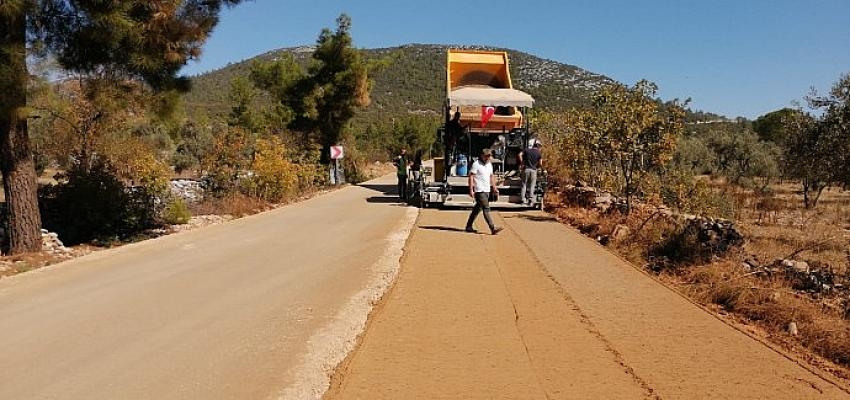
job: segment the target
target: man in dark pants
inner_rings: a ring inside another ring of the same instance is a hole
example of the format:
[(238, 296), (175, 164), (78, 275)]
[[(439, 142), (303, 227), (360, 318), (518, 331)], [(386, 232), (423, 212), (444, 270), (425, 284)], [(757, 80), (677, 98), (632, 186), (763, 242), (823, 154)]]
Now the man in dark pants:
[(407, 200), (407, 196), (408, 160), (406, 153), (406, 149), (402, 149), (399, 156), (394, 159), (393, 164), (397, 167), (398, 187), (398, 192), (399, 198), (402, 202)]
[(491, 190), (498, 196), (499, 192), (496, 184), (492, 164), (489, 162), (493, 152), (489, 149), (484, 149), (478, 160), (474, 162), (469, 172), (469, 193), (475, 203), (466, 225), (466, 232), (476, 233), (473, 224), (479, 213), (483, 211), (484, 217), (493, 235), (497, 234), (504, 228), (495, 226), (492, 220), (490, 213), (489, 199)]
[(522, 179), (521, 200), (523, 205), (532, 205), (535, 199), (535, 192), (537, 180), (537, 175), (538, 169), (542, 168), (543, 158), (542, 160), (541, 143), (536, 140), (532, 148), (526, 149), (519, 154), (519, 160), (523, 172)]
[(460, 123), (461, 115), (459, 111), (454, 114), (453, 118), (446, 123), (445, 132), (445, 140), (447, 152), (445, 155), (445, 171), (450, 171), (452, 163), (454, 162), (458, 153), (466, 153), (466, 149), (462, 148), (464, 146), (458, 146), (465, 137), (465, 131), (468, 126), (465, 126)]

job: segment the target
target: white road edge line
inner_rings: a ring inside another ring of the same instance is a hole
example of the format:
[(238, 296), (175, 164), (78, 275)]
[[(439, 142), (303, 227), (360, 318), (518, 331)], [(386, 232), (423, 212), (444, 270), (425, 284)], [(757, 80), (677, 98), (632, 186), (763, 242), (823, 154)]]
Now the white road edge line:
[(296, 382), (283, 390), (278, 398), (282, 400), (299, 399), (320, 399), (330, 387), (330, 377), (335, 369), (355, 347), (359, 335), (365, 330), (368, 317), (374, 306), (394, 282), (398, 274), (405, 245), (419, 213), (417, 208), (410, 207), (399, 223), (387, 237), (385, 250), (371, 268), (372, 276), (366, 287), (351, 298), (347, 304), (343, 306), (330, 323), (309, 338), (307, 353), (295, 368), (291, 370)]

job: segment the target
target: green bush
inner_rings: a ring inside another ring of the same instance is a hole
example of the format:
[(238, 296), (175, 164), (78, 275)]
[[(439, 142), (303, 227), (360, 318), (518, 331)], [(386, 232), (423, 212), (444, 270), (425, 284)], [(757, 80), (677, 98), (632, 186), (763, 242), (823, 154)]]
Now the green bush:
[(711, 217), (733, 218), (734, 214), (734, 200), (725, 192), (710, 187), (705, 179), (696, 178), (687, 170), (678, 169), (666, 172), (663, 177), (658, 179), (659, 191), (664, 204), (682, 212)]
[(73, 165), (71, 169), (58, 177), (59, 184), (45, 186), (39, 189), (39, 200), (44, 228), (58, 233), (65, 243), (71, 245), (104, 239), (109, 241), (126, 237), (132, 234), (158, 225), (158, 203), (154, 195), (143, 187), (128, 188), (118, 179), (116, 171), (108, 162), (98, 159), (87, 169), (79, 165)]
[(685, 171), (690, 171), (694, 174), (712, 174), (716, 173), (717, 154), (708, 145), (704, 139), (697, 137), (684, 137), (678, 142), (673, 162), (676, 168)]
[(183, 198), (175, 197), (167, 203), (162, 212), (162, 218), (164, 223), (171, 225), (180, 225), (187, 224), (192, 216), (192, 214)]

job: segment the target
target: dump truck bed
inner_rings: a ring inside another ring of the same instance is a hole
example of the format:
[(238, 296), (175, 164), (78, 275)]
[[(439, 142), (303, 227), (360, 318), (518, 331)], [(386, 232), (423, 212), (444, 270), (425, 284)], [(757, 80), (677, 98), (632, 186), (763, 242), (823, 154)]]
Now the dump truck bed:
[[(530, 96), (513, 89), (510, 73), (507, 52), (449, 49), (447, 57), (447, 99), (451, 114), (461, 111), (461, 124), (468, 127), (473, 131), (505, 132), (523, 126), (523, 117), (517, 107), (529, 107), (532, 101)], [(495, 113), (486, 124), (482, 124), (482, 106), (492, 106), (496, 108)]]
[(506, 52), (459, 50), (449, 49), (447, 59), (447, 92), (451, 93), (455, 89), (465, 86), (485, 86), (494, 88), (513, 89)]

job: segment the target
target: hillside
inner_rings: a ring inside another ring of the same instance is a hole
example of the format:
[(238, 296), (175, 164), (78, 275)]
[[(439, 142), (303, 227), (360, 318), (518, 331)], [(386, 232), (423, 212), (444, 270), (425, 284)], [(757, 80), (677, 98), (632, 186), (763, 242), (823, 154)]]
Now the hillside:
[[(389, 66), (372, 76), (375, 84), (372, 94), (373, 104), (362, 113), (381, 119), (387, 119), (408, 113), (437, 115), (445, 97), (445, 51), (450, 46), (413, 44), (399, 47), (363, 50), (368, 58), (390, 57)], [(590, 72), (575, 66), (541, 58), (515, 50), (507, 50), (511, 61), (511, 72), (515, 87), (528, 92), (537, 100), (537, 107), (547, 109), (561, 109), (584, 102), (592, 91), (612, 80), (608, 77)], [(187, 110), (192, 114), (203, 111), (211, 116), (224, 115), (229, 109), (227, 98), (230, 80), (237, 76), (247, 75), (254, 60), (272, 60), (284, 53), (294, 54), (297, 60), (307, 63), (313, 49), (310, 45), (271, 51), (260, 55), (193, 78), (193, 90), (185, 97)], [(486, 49), (491, 48), (466, 46), (467, 48)]]

